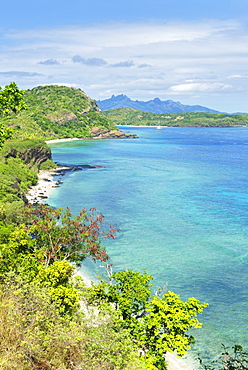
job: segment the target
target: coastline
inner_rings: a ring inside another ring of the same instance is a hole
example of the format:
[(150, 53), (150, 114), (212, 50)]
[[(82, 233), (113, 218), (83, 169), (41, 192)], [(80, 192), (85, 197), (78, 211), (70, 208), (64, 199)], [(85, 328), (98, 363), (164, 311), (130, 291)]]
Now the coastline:
[[(168, 370), (192, 370), (197, 369), (197, 367), (193, 367), (190, 363), (189, 365), (187, 358), (180, 358), (174, 353), (167, 352), (165, 356), (166, 361), (168, 366)], [(199, 369), (199, 366), (198, 367)]]
[(65, 142), (69, 141), (68, 142), (70, 141), (81, 140), (83, 139), (77, 138), (64, 138), (60, 139), (54, 139), (45, 141), (47, 144), (52, 143)]
[(150, 126), (152, 125), (147, 126), (149, 125), (117, 125), (117, 127), (129, 127), (140, 128), (138, 127), (147, 128), (157, 128), (159, 126), (160, 128), (164, 128), (165, 126), (166, 128), (169, 126), (156, 125)]
[(81, 277), (86, 287), (89, 288), (91, 285), (92, 281), (86, 273), (82, 272), (83, 271), (77, 268), (73, 265), (73, 266), (75, 269), (75, 271), (73, 277), (75, 277), (77, 276)]
[[(47, 170), (40, 170), (38, 174), (38, 179), (37, 184), (31, 187), (28, 191), (26, 195), (29, 204), (34, 204), (34, 203), (38, 204), (48, 198), (54, 190), (58, 187), (57, 182), (54, 178), (59, 172), (64, 170), (68, 170), (69, 167), (56, 167), (58, 168)], [(75, 271), (73, 276), (80, 276), (85, 283), (86, 287), (90, 287), (92, 282), (89, 276), (84, 272), (73, 265)]]
[[(28, 191), (26, 195), (29, 204), (39, 204), (44, 202), (52, 193), (58, 186), (58, 181), (54, 177), (59, 174), (60, 171), (67, 170), (70, 168), (68, 167), (58, 167), (54, 169), (44, 170), (40, 170), (38, 174), (38, 179), (37, 184), (31, 187)], [(187, 359), (178, 358), (175, 353), (166, 352), (166, 359), (168, 366), (168, 370), (192, 370), (195, 368), (189, 365)], [(79, 269), (74, 266), (75, 270), (74, 277), (79, 276), (81, 277), (86, 287), (90, 287), (92, 282), (92, 281), (86, 273)], [(46, 142), (48, 143), (53, 143), (66, 141), (81, 140), (77, 138), (70, 138), (66, 139), (55, 139)], [(133, 125), (129, 127), (134, 127)]]
[(40, 170), (38, 174), (38, 179), (37, 183), (30, 188), (25, 195), (27, 200), (29, 204), (41, 203), (50, 196), (56, 187), (58, 186), (57, 181), (54, 177), (61, 171), (68, 169), (67, 167), (58, 167), (54, 169), (44, 170)]

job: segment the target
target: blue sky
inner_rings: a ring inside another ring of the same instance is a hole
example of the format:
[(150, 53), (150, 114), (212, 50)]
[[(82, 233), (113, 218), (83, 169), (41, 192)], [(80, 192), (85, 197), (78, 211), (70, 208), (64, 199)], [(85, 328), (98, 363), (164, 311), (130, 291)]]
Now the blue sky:
[(248, 0), (238, 0), (111, 0), (8, 0), (1, 4), (0, 42), (0, 87), (14, 80), (21, 88), (26, 89), (45, 84), (59, 84), (81, 88), (93, 99), (106, 99), (112, 95), (125, 94), (136, 100), (148, 100), (158, 97), (162, 100), (171, 99), (186, 104), (199, 104), (225, 112), (248, 112)]

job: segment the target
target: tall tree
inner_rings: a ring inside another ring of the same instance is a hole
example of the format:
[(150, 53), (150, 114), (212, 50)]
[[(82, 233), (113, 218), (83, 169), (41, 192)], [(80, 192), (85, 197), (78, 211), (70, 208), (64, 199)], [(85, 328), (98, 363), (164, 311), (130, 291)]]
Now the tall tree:
[[(0, 117), (8, 116), (12, 114), (15, 114), (24, 109), (26, 109), (26, 105), (24, 101), (24, 95), (25, 91), (19, 89), (15, 82), (11, 82), (8, 86), (7, 84), (3, 90), (0, 86)], [(0, 148), (1, 148), (5, 140), (11, 138), (12, 132), (11, 128), (6, 127), (3, 123), (0, 122)]]
[(167, 351), (171, 352), (176, 351), (179, 356), (184, 356), (196, 339), (187, 332), (192, 328), (199, 328), (203, 325), (197, 320), (197, 315), (202, 313), (207, 304), (201, 303), (196, 299), (192, 297), (185, 302), (181, 300), (179, 295), (169, 291), (161, 297), (152, 294), (150, 289), (152, 285), (150, 281), (153, 277), (145, 272), (143, 274), (130, 270), (114, 273), (111, 277), (110, 284), (103, 280), (98, 284), (93, 284), (89, 289), (91, 294), (89, 301), (92, 304), (97, 304), (100, 309), (106, 308), (105, 302), (110, 303), (111, 307), (115, 309), (116, 314), (115, 324), (117, 328), (128, 330), (133, 340), (134, 345), (142, 352), (149, 369), (158, 370), (162, 370), (166, 369), (166, 361), (164, 356)]
[(80, 266), (81, 262), (88, 256), (91, 256), (94, 261), (99, 260), (103, 262), (107, 262), (109, 258), (105, 248), (100, 245), (103, 238), (110, 238), (114, 239), (114, 234), (119, 230), (110, 225), (106, 232), (102, 230), (102, 225), (104, 221), (104, 216), (93, 208), (88, 211), (83, 208), (78, 215), (73, 217), (69, 208), (65, 209), (54, 209), (45, 205), (40, 205), (36, 207), (27, 206), (24, 211), (27, 217), (27, 233), (33, 237), (33, 244), (31, 249), (44, 264), (46, 267), (52, 264), (56, 261), (62, 261), (67, 260)]

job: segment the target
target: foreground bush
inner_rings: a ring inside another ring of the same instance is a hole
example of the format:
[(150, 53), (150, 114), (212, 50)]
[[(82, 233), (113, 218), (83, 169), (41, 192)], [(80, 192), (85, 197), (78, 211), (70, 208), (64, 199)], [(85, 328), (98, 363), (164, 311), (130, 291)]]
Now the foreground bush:
[(98, 325), (91, 326), (92, 319), (86, 319), (81, 311), (81, 318), (77, 315), (69, 320), (61, 317), (58, 307), (51, 299), (45, 288), (38, 287), (33, 284), (29, 284), (13, 282), (11, 284), (7, 283), (1, 284), (0, 303), (0, 369), (5, 370), (38, 369), (42, 370), (51, 369), (57, 370), (78, 369), (90, 370), (95, 369), (103, 370), (120, 369), (132, 370), (137, 369), (145, 369), (139, 359), (138, 354), (134, 353), (131, 339), (126, 331), (116, 332), (111, 327), (111, 318), (99, 320)]

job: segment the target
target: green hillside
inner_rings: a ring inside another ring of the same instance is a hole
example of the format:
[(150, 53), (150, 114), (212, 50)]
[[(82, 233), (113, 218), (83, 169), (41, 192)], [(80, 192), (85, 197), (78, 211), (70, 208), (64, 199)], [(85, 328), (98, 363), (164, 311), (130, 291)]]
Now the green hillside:
[[(55, 165), (52, 161), (51, 150), (44, 141), (48, 139), (70, 137), (86, 137), (91, 136), (91, 129), (96, 127), (106, 129), (116, 129), (116, 127), (104, 116), (101, 113), (95, 102), (90, 99), (84, 92), (78, 89), (61, 86), (47, 86), (37, 87), (31, 90), (21, 92), (13, 82), (0, 92), (0, 111), (1, 123), (12, 129), (12, 138), (6, 141), (0, 149), (0, 222), (5, 218), (9, 209), (13, 210), (24, 204), (25, 200), (25, 194), (30, 186), (37, 182), (37, 172), (41, 169), (53, 168)], [(8, 134), (5, 138), (9, 138)], [(13, 208), (11, 204), (15, 204)]]
[(118, 108), (113, 110), (105, 111), (102, 113), (116, 125), (152, 126), (156, 126), (158, 125), (172, 127), (223, 127), (246, 126), (248, 125), (248, 115), (234, 115), (210, 113), (166, 113), (162, 114), (146, 112), (128, 108)]
[(95, 102), (88, 97), (84, 92), (78, 89), (61, 86), (50, 85), (48, 86), (40, 86), (31, 90), (27, 90), (24, 97), (27, 107), (27, 109), (13, 116), (7, 117), (2, 120), (5, 125), (13, 128), (14, 132), (13, 138), (18, 139), (49, 139), (71, 137), (87, 137), (91, 136), (91, 127), (98, 127), (111, 130), (116, 129), (115, 125), (110, 122), (110, 120), (103, 115)]

